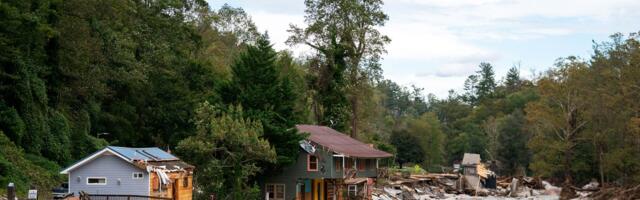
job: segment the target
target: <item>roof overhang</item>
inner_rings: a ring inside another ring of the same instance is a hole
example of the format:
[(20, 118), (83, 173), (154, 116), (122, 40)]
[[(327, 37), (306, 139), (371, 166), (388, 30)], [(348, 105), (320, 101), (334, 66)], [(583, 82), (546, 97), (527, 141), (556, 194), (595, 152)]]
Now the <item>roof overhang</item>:
[(127, 162), (131, 163), (131, 160), (121, 155), (107, 147), (105, 147), (105, 148), (97, 152), (96, 152), (89, 156), (77, 162), (61, 171), (60, 174), (67, 174), (71, 171), (93, 160), (99, 156), (109, 153), (115, 155), (120, 158), (126, 161)]
[[(326, 151), (330, 151), (336, 154), (342, 155), (342, 157), (361, 158), (369, 159), (393, 157), (393, 155), (375, 148), (370, 144), (366, 144), (345, 134), (326, 126), (310, 125), (298, 124), (296, 127), (300, 133), (308, 133), (309, 137), (306, 139)], [(339, 155), (334, 157), (340, 157)]]

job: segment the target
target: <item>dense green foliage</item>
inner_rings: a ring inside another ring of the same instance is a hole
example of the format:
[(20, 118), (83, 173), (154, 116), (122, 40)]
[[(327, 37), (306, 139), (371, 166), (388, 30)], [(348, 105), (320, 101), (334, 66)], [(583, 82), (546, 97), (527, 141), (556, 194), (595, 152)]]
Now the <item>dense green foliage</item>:
[(420, 148), (420, 143), (417, 137), (404, 130), (393, 131), (390, 143), (397, 148), (396, 160), (402, 169), (404, 163), (420, 163), (424, 161), (425, 154), (422, 148)]
[(245, 118), (242, 108), (231, 106), (226, 109), (216, 108), (205, 101), (196, 111), (195, 123), (196, 127), (196, 134), (181, 141), (176, 149), (178, 153), (186, 161), (199, 167), (199, 173), (195, 173), (196, 185), (205, 193), (195, 193), (195, 195), (202, 195), (196, 198), (204, 199), (208, 198), (208, 194), (217, 194), (217, 199), (256, 199), (260, 196), (258, 187), (251, 181), (253, 176), (262, 169), (257, 165), (262, 162), (275, 163), (276, 159), (276, 151), (270, 146), (268, 140), (262, 139), (263, 133), (263, 128), (260, 122)]
[[(41, 188), (49, 188), (56, 185), (62, 178), (54, 176), (56, 175), (59, 169), (55, 163), (39, 156), (25, 154), (23, 150), (12, 143), (6, 135), (0, 131), (0, 152), (3, 152), (0, 155), (0, 183), (4, 183), (13, 182), (17, 188), (18, 195), (25, 195), (28, 189), (32, 185)], [(6, 186), (4, 184), (0, 191), (5, 192)], [(41, 192), (47, 194), (47, 190)]]
[(296, 103), (302, 97), (293, 88), (289, 75), (280, 77), (280, 72), (284, 67), (277, 62), (277, 54), (273, 49), (266, 35), (260, 37), (257, 41), (255, 46), (249, 45), (244, 53), (241, 53), (236, 61), (232, 66), (232, 77), (229, 83), (223, 86), (220, 93), (224, 102), (228, 104), (235, 104), (240, 105), (244, 108), (245, 117), (260, 121), (264, 128), (264, 136), (276, 150), (278, 157), (278, 163), (282, 165), (287, 165), (293, 163), (297, 157), (299, 141), (305, 138), (295, 130), (291, 128), (302, 121), (303, 117), (301, 111), (296, 109)]

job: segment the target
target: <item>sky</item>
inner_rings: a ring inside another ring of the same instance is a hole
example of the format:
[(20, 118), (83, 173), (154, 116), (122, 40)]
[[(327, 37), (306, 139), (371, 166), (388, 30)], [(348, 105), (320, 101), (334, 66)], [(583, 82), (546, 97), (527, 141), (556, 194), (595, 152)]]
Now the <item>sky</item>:
[[(387, 46), (387, 54), (383, 56), (382, 65), (384, 77), (405, 86), (415, 85), (424, 89), (425, 94), (431, 93), (441, 98), (446, 97), (451, 89), (461, 92), (465, 78), (477, 71), (479, 62), (490, 62), (494, 67), (497, 81), (501, 81), (509, 68), (519, 66), (522, 78), (529, 78), (552, 67), (557, 58), (571, 56), (578, 56), (587, 60), (592, 52), (593, 42), (601, 42), (608, 41), (611, 34), (619, 32), (625, 34), (640, 31), (640, 0), (394, 0), (385, 2), (383, 9), (389, 16), (389, 21), (378, 29), (393, 40)], [(277, 50), (292, 49), (298, 56), (309, 52), (305, 47), (290, 47), (284, 43), (288, 36), (289, 23), (304, 26), (304, 0), (209, 0), (210, 6), (215, 10), (226, 3), (234, 7), (241, 7), (250, 15), (261, 32), (267, 31)]]

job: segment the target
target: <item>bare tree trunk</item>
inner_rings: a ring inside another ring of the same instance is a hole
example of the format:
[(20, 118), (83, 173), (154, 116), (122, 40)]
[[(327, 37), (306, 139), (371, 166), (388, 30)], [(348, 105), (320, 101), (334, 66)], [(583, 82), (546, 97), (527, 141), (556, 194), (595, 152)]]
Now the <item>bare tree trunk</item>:
[(313, 110), (315, 118), (317, 124), (321, 124), (322, 122), (322, 116), (319, 109), (319, 104), (317, 98), (317, 94), (315, 94), (312, 100), (313, 101), (312, 106), (313, 106)]
[(605, 182), (604, 177), (604, 173), (603, 166), (604, 168), (603, 159), (603, 149), (604, 148), (600, 147), (598, 149), (599, 162), (599, 166), (600, 180), (601, 185), (604, 185)]
[(560, 199), (571, 199), (575, 197), (576, 197), (576, 193), (572, 186), (573, 186), (573, 183), (570, 170), (573, 151), (573, 148), (568, 148), (564, 153), (563, 169), (564, 171), (564, 181), (562, 185), (561, 196), (560, 194)]
[(355, 94), (352, 98), (351, 105), (352, 110), (350, 111), (352, 112), (351, 117), (351, 137), (353, 138), (357, 138), (358, 124), (357, 125), (358, 119), (358, 100)]

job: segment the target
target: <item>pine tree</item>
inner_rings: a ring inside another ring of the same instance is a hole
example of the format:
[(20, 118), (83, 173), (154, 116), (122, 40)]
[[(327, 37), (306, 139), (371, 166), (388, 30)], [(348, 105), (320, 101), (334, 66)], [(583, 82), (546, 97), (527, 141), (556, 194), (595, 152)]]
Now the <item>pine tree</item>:
[(295, 131), (294, 126), (302, 120), (301, 114), (296, 109), (296, 101), (299, 95), (295, 92), (290, 80), (285, 77), (281, 79), (278, 70), (282, 68), (277, 66), (277, 55), (266, 35), (263, 35), (257, 40), (255, 45), (249, 45), (246, 51), (238, 57), (232, 67), (232, 78), (229, 83), (221, 89), (221, 96), (224, 102), (233, 105), (241, 105), (245, 111), (245, 117), (251, 118), (261, 122), (264, 129), (264, 136), (276, 150), (279, 165), (286, 165), (292, 163), (295, 159), (298, 153), (298, 142), (304, 138)]
[(495, 74), (493, 70), (493, 68), (490, 63), (481, 62), (479, 66), (481, 71), (477, 71), (479, 79), (477, 84), (476, 86), (477, 98), (479, 102), (481, 102), (487, 98), (490, 98), (495, 90), (497, 83), (496, 85), (495, 78)]
[(518, 68), (514, 66), (515, 67), (510, 68), (506, 75), (505, 86), (507, 90), (508, 93), (511, 93), (517, 91), (520, 86), (521, 82), (520, 77), (520, 72)]
[(471, 75), (465, 80), (464, 85), (464, 89), (465, 93), (462, 95), (462, 99), (470, 105), (474, 106), (477, 105), (478, 101), (477, 92), (478, 76), (476, 75)]

